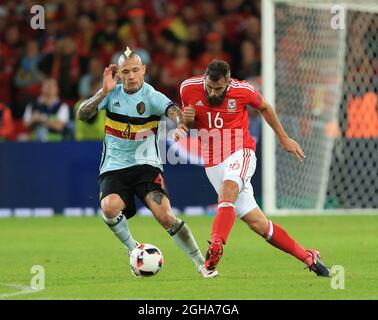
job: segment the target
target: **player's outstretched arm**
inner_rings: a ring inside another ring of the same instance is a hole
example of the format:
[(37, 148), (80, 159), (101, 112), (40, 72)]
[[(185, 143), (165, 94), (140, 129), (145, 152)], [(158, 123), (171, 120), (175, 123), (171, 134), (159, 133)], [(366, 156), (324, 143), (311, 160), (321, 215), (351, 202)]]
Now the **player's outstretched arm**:
[(119, 75), (117, 71), (117, 67), (114, 63), (105, 68), (103, 75), (103, 86), (95, 95), (84, 101), (80, 105), (79, 109), (77, 113), (77, 119), (85, 121), (93, 117), (98, 111), (98, 107), (102, 100), (106, 97), (108, 93), (112, 91), (116, 85), (119, 78)]
[(278, 138), (281, 145), (284, 150), (288, 152), (293, 154), (299, 161), (302, 161), (305, 155), (300, 146), (295, 140), (290, 138), (282, 126), (277, 115), (272, 106), (268, 104), (264, 101), (260, 109), (261, 113), (266, 121), (274, 131)]
[(98, 109), (97, 109), (102, 100), (104, 99), (106, 95), (104, 94), (103, 89), (100, 89), (96, 94), (81, 103), (78, 111), (77, 112), (77, 117), (79, 120), (86, 121), (93, 117), (97, 112)]

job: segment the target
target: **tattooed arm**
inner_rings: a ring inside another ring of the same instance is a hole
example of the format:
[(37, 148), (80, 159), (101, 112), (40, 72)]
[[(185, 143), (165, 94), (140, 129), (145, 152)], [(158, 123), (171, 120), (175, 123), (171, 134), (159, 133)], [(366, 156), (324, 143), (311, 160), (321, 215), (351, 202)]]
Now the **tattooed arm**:
[(86, 121), (93, 117), (97, 112), (98, 111), (98, 107), (101, 102), (106, 96), (103, 92), (103, 89), (100, 89), (95, 95), (81, 103), (78, 111), (77, 112), (77, 118), (80, 120)]
[(95, 115), (98, 111), (98, 107), (102, 100), (106, 97), (108, 93), (112, 91), (116, 85), (119, 78), (119, 74), (117, 71), (117, 67), (114, 63), (105, 68), (103, 75), (103, 86), (95, 95), (81, 103), (81, 104), (77, 113), (77, 118), (80, 120), (86, 121)]

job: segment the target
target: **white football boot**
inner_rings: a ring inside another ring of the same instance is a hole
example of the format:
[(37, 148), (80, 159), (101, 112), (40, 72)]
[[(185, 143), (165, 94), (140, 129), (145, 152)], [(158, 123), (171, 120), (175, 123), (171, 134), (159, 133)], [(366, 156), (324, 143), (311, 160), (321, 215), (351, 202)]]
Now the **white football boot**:
[(215, 277), (219, 275), (218, 271), (216, 269), (212, 270), (207, 270), (205, 266), (201, 266), (203, 267), (199, 270), (200, 275), (205, 278), (211, 278)]

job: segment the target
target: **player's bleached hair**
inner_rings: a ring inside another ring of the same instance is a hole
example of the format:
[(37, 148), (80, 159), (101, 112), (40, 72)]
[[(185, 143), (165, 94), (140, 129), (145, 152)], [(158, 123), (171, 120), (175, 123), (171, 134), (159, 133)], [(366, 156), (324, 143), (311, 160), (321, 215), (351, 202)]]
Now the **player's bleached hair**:
[(226, 61), (214, 59), (211, 63), (209, 63), (205, 72), (205, 77), (207, 77), (212, 81), (217, 81), (223, 77), (227, 80), (228, 79), (230, 78), (231, 74), (230, 66), (229, 65)]
[(138, 57), (137, 58), (143, 65), (143, 62), (139, 55), (136, 52), (132, 51), (128, 46), (127, 49), (122, 53), (118, 59), (118, 66), (121, 66), (125, 61), (130, 59), (134, 57)]

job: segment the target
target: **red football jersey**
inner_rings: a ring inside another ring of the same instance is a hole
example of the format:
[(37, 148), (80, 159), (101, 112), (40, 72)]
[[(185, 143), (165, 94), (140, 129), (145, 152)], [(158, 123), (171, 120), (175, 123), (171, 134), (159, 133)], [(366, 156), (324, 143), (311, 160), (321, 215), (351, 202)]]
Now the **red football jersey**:
[(256, 149), (256, 143), (249, 132), (249, 126), (247, 105), (259, 110), (263, 102), (263, 97), (253, 85), (247, 81), (240, 81), (232, 78), (222, 104), (214, 106), (208, 104), (206, 97), (204, 76), (190, 78), (186, 80), (181, 84), (180, 91), (183, 109), (191, 104), (196, 110), (196, 114), (195, 123), (201, 145), (201, 155), (204, 161), (206, 167), (214, 166), (222, 162), (229, 156), (239, 149), (246, 148)]

